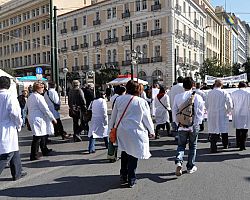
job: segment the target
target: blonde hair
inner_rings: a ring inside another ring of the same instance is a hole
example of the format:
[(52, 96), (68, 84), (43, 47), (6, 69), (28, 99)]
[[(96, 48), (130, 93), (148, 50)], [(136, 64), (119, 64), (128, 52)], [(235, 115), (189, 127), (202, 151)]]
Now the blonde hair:
[(38, 88), (44, 87), (45, 84), (41, 81), (36, 81), (35, 83), (34, 81), (33, 88), (33, 92), (36, 92)]

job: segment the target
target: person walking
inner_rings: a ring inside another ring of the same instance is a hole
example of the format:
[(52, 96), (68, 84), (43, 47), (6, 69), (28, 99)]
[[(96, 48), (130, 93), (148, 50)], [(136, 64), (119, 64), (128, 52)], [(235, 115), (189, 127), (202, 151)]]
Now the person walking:
[(60, 117), (59, 108), (60, 110), (60, 99), (58, 94), (56, 90), (55, 91), (56, 85), (54, 82), (49, 82), (48, 84), (49, 88), (44, 94), (44, 96), (45, 100), (48, 105), (49, 108), (57, 122), (58, 123), (54, 124), (54, 132), (55, 136), (61, 136), (63, 140), (65, 139), (69, 139), (70, 137), (64, 130)]
[[(176, 176), (182, 176), (182, 170), (183, 160), (186, 144), (189, 143), (188, 161), (186, 165), (187, 169), (187, 172), (191, 174), (197, 171), (197, 167), (195, 164), (197, 144), (199, 128), (199, 124), (202, 122), (203, 118), (204, 106), (204, 102), (201, 96), (197, 94), (193, 93), (192, 89), (194, 82), (191, 77), (187, 77), (183, 79), (183, 88), (186, 90), (182, 93), (176, 95), (173, 104), (172, 113), (173, 111), (173, 120), (178, 128), (178, 144), (176, 157), (175, 161), (176, 167)], [(188, 109), (191, 111), (191, 115), (185, 115), (183, 119), (189, 119), (193, 122), (188, 125), (182, 122), (180, 117), (184, 115), (184, 109)], [(185, 105), (188, 100), (192, 100), (192, 104)]]
[(54, 116), (50, 110), (44, 98), (45, 97), (41, 95), (44, 93), (44, 84), (40, 81), (38, 81), (33, 84), (33, 92), (29, 97), (27, 101), (28, 117), (28, 118), (33, 135), (33, 141), (32, 139), (30, 158), (31, 161), (40, 159), (40, 156), (38, 155), (39, 147), (39, 145), (43, 156), (48, 156), (52, 150), (53, 149), (48, 149), (46, 139), (47, 135), (51, 135), (55, 133), (54, 132), (53, 124), (56, 124), (57, 122)]
[(103, 92), (101, 92), (97, 94), (96, 98), (90, 105), (89, 109), (93, 110), (92, 111), (92, 117), (90, 123), (89, 121), (90, 125), (88, 134), (89, 140), (89, 145), (88, 149), (89, 153), (95, 153), (95, 138), (103, 138), (105, 143), (105, 147), (108, 148), (108, 122), (107, 107), (107, 103), (105, 99), (105, 93)]
[(167, 134), (170, 134), (170, 125), (169, 110), (171, 110), (170, 106), (170, 102), (169, 97), (166, 93), (164, 88), (162, 87), (160, 87), (159, 93), (156, 97), (154, 102), (155, 104), (156, 111), (155, 114), (156, 128), (155, 135), (155, 139), (158, 139), (160, 136), (159, 131), (162, 127), (163, 130), (167, 129)]
[(249, 118), (250, 120), (250, 114), (249, 110), (250, 106), (250, 94), (245, 90), (246, 86), (245, 82), (240, 82), (238, 86), (239, 90), (234, 91), (231, 95), (233, 103), (233, 110), (232, 114), (233, 120), (233, 125), (235, 129), (236, 127), (236, 145), (239, 149), (241, 151), (246, 150), (246, 142), (248, 135), (248, 130), (250, 127), (250, 123)]
[(25, 125), (26, 120), (24, 119), (26, 118), (25, 113), (24, 111), (28, 96), (28, 90), (23, 90), (21, 95), (18, 96), (18, 100), (21, 110), (21, 114), (23, 122), (22, 126), (24, 127)]
[[(69, 110), (69, 114), (73, 119), (73, 132), (74, 132), (73, 136), (74, 142), (78, 142), (82, 141), (80, 134), (81, 132), (84, 128), (82, 124), (83, 120), (83, 113), (86, 112), (86, 102), (85, 97), (83, 92), (80, 88), (80, 83), (78, 80), (74, 80), (72, 83), (73, 88), (69, 91), (68, 100)], [(79, 123), (80, 121), (80, 125)]]
[(0, 119), (0, 175), (4, 169), (7, 165), (9, 163), (11, 173), (13, 181), (15, 181), (27, 175), (27, 173), (23, 171), (20, 157), (18, 139), (18, 134), (21, 130), (22, 123), (21, 112), (18, 101), (14, 95), (13, 97), (9, 90), (10, 86), (10, 78), (1, 75), (0, 80), (0, 103), (1, 101), (0, 108), (1, 112)]
[(229, 123), (229, 119), (228, 115), (231, 111), (233, 107), (233, 105), (232, 100), (230, 96), (226, 91), (222, 89), (223, 84), (221, 80), (217, 79), (219, 80), (215, 80), (215, 82), (213, 90), (209, 91), (207, 97), (206, 103), (207, 115), (208, 127), (208, 131), (210, 134), (210, 149), (211, 153), (216, 153), (217, 151), (217, 143), (220, 138), (220, 134), (221, 132), (223, 148), (225, 149), (228, 148), (228, 137)]
[(120, 171), (121, 179), (120, 178), (121, 184), (127, 184), (132, 188), (136, 183), (136, 171), (138, 159), (148, 159), (151, 155), (149, 151), (149, 137), (154, 137), (154, 127), (153, 122), (151, 118), (149, 105), (148, 105), (147, 101), (139, 97), (140, 93), (140, 88), (138, 83), (130, 79), (126, 85), (127, 94), (119, 96), (116, 100), (111, 116), (110, 125), (109, 127), (110, 129), (117, 126), (118, 121), (120, 121), (119, 125), (117, 129), (117, 140), (118, 148), (121, 152), (121, 167)]

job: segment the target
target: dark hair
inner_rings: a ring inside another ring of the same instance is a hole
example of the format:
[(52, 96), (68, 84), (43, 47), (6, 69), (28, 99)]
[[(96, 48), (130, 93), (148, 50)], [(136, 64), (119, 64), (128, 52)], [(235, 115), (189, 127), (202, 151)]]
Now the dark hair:
[(161, 86), (159, 91), (159, 95), (161, 93), (165, 93), (166, 92), (164, 88), (164, 87)]
[(123, 86), (119, 86), (119, 88), (116, 93), (119, 95), (122, 95), (125, 91), (126, 93), (126, 88)]
[(56, 87), (56, 83), (54, 82), (49, 82), (48, 84), (49, 88), (55, 88)]
[(196, 89), (198, 89), (202, 86), (201, 85), (198, 81), (196, 84)]
[(239, 88), (245, 88), (246, 87), (246, 83), (242, 82), (239, 82), (238, 87)]
[(183, 87), (184, 89), (188, 89), (188, 90), (192, 89), (194, 82), (192, 78), (193, 77), (185, 77), (183, 80)]
[(104, 97), (105, 93), (104, 91), (98, 91), (96, 94), (96, 99), (103, 98), (106, 98)]
[(136, 82), (132, 80), (128, 81), (126, 85), (126, 89), (128, 94), (135, 95), (139, 96), (140, 92), (140, 88), (138, 82)]
[(10, 78), (6, 76), (1, 76), (0, 79), (0, 89), (9, 89), (10, 87)]
[(181, 76), (180, 75), (177, 79), (178, 84), (179, 83), (183, 83), (184, 78)]

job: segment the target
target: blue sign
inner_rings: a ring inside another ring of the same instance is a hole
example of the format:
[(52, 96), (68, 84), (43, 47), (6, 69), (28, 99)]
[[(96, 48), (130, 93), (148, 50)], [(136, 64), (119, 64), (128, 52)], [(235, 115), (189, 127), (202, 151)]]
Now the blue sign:
[(43, 69), (41, 67), (37, 67), (36, 70), (36, 74), (43, 74)]

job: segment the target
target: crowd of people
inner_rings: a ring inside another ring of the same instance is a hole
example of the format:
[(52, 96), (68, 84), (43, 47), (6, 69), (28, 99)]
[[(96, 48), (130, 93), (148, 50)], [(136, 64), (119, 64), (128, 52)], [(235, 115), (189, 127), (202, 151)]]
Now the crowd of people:
[[(86, 132), (89, 139), (88, 151), (90, 154), (95, 153), (95, 140), (102, 137), (108, 152), (108, 159), (113, 162), (117, 160), (117, 149), (121, 150), (121, 160), (120, 177), (121, 184), (127, 184), (132, 188), (136, 183), (136, 171), (138, 159), (147, 159), (151, 156), (149, 143), (150, 139), (160, 139), (160, 129), (166, 130), (168, 136), (175, 136), (178, 141), (175, 161), (176, 167), (175, 172), (176, 176), (181, 176), (183, 171), (184, 153), (188, 143), (189, 149), (186, 167), (188, 173), (192, 174), (198, 169), (195, 163), (197, 144), (199, 133), (204, 130), (204, 114), (206, 109), (207, 117), (207, 124), (211, 153), (219, 152), (217, 146), (221, 138), (224, 149), (229, 147), (228, 133), (229, 129), (229, 114), (233, 115), (233, 125), (236, 130), (236, 146), (241, 151), (246, 149), (247, 134), (250, 124), (250, 93), (244, 89), (248, 86), (244, 82), (240, 82), (237, 89), (230, 94), (222, 89), (224, 83), (219, 79), (215, 81), (212, 89), (208, 90), (208, 86), (195, 83), (191, 77), (178, 77), (177, 82), (168, 90), (162, 85), (154, 84), (152, 88), (148, 88), (131, 79), (126, 85), (119, 85), (114, 88), (108, 87), (106, 92), (102, 91), (94, 92), (94, 84), (88, 84), (82, 89), (78, 80), (72, 81), (72, 88), (68, 93), (69, 116), (73, 119), (73, 142), (82, 142), (82, 131)], [(61, 136), (63, 140), (71, 139), (71, 135), (64, 130), (59, 114), (60, 100), (55, 83), (51, 82), (47, 85), (40, 81), (35, 82), (32, 89), (26, 90), (16, 99), (8, 91), (10, 80), (6, 77), (0, 77), (0, 105), (2, 112), (0, 119), (0, 174), (8, 163), (14, 181), (26, 175), (22, 168), (19, 152), (18, 141), (18, 134), (22, 126), (28, 125), (33, 137), (31, 144), (30, 161), (38, 160), (43, 156), (49, 156), (53, 150), (48, 148), (49, 135)], [(109, 140), (110, 129), (115, 129), (115, 142)], [(110, 120), (108, 116), (107, 100), (111, 102), (112, 112)], [(39, 146), (42, 152), (39, 153)]]

